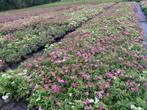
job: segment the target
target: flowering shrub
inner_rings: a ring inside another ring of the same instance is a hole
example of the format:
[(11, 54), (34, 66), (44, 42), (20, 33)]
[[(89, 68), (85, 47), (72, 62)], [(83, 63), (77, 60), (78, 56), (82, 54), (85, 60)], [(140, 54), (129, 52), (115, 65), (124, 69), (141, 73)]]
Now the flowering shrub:
[[(138, 23), (138, 19), (134, 11), (135, 3), (120, 3), (105, 12), (100, 16), (98, 16), (89, 21), (80, 28), (73, 32), (68, 34), (67, 36), (58, 43), (56, 43), (46, 48), (40, 59), (36, 58), (33, 59), (28, 62), (25, 62), (16, 70), (1, 74), (11, 75), (11, 74), (15, 76), (19, 75), (19, 77), (11, 78), (9, 85), (9, 87), (2, 83), (0, 85), (1, 94), (4, 96), (8, 93), (13, 97), (17, 99), (22, 98), (22, 95), (16, 92), (17, 91), (23, 90), (23, 97), (28, 101), (30, 108), (35, 108), (45, 110), (113, 110), (145, 110), (146, 88), (146, 71), (141, 64), (142, 56), (141, 57), (142, 49), (142, 38)], [(19, 82), (19, 78), (22, 78), (26, 88), (28, 89), (22, 89), (23, 87), (13, 89), (12, 85), (14, 80)], [(0, 82), (9, 82), (4, 77), (0, 77)]]

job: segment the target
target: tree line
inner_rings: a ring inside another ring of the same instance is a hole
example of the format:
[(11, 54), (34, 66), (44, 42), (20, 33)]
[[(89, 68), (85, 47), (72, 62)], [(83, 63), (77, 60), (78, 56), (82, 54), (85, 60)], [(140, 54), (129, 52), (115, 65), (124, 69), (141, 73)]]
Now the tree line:
[(28, 7), (36, 5), (39, 5), (51, 2), (61, 1), (59, 0), (0, 0), (0, 11), (4, 10), (15, 9)]

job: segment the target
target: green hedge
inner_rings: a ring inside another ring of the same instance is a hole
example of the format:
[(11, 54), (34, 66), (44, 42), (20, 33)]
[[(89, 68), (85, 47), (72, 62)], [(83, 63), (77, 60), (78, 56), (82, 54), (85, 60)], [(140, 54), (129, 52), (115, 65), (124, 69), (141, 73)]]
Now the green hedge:
[(0, 0), (0, 11), (12, 9), (15, 9), (29, 7), (35, 5), (41, 5), (41, 4), (53, 2), (59, 1), (61, 0)]
[(144, 13), (147, 15), (147, 8), (143, 8)]

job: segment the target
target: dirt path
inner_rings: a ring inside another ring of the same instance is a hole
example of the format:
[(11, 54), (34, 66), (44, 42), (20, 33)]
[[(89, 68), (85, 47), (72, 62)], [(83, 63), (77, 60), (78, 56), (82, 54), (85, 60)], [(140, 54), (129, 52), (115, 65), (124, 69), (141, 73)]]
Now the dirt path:
[(7, 103), (2, 100), (2, 98), (0, 98), (0, 110), (27, 110), (27, 108), (25, 104), (21, 103), (17, 103), (11, 102)]

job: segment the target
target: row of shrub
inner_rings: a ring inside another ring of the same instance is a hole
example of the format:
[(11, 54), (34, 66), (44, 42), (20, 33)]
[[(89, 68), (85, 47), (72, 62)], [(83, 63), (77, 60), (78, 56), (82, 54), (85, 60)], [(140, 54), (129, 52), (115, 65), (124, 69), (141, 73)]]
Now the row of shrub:
[(59, 1), (61, 0), (0, 0), (0, 11), (4, 10), (15, 9), (28, 7), (36, 5), (41, 5), (41, 4), (53, 2)]
[(27, 27), (26, 29), (13, 32), (12, 34), (13, 38), (12, 40), (2, 41), (0, 43), (0, 59), (1, 59), (8, 63), (17, 63), (21, 61), (23, 57), (31, 53), (35, 52), (39, 49), (47, 44), (47, 43), (50, 44), (53, 42), (55, 42), (55, 40), (60, 38), (64, 36), (67, 32), (75, 30), (78, 27), (83, 23), (92, 18), (101, 12), (103, 12), (105, 7), (108, 7), (107, 5), (105, 6), (105, 4), (103, 8), (102, 6), (98, 8), (96, 7), (88, 7), (88, 8), (86, 7), (81, 10), (77, 12), (73, 12), (61, 17), (68, 17), (67, 21), (64, 21), (60, 24), (56, 23), (56, 22), (48, 24), (42, 24), (34, 26)]

